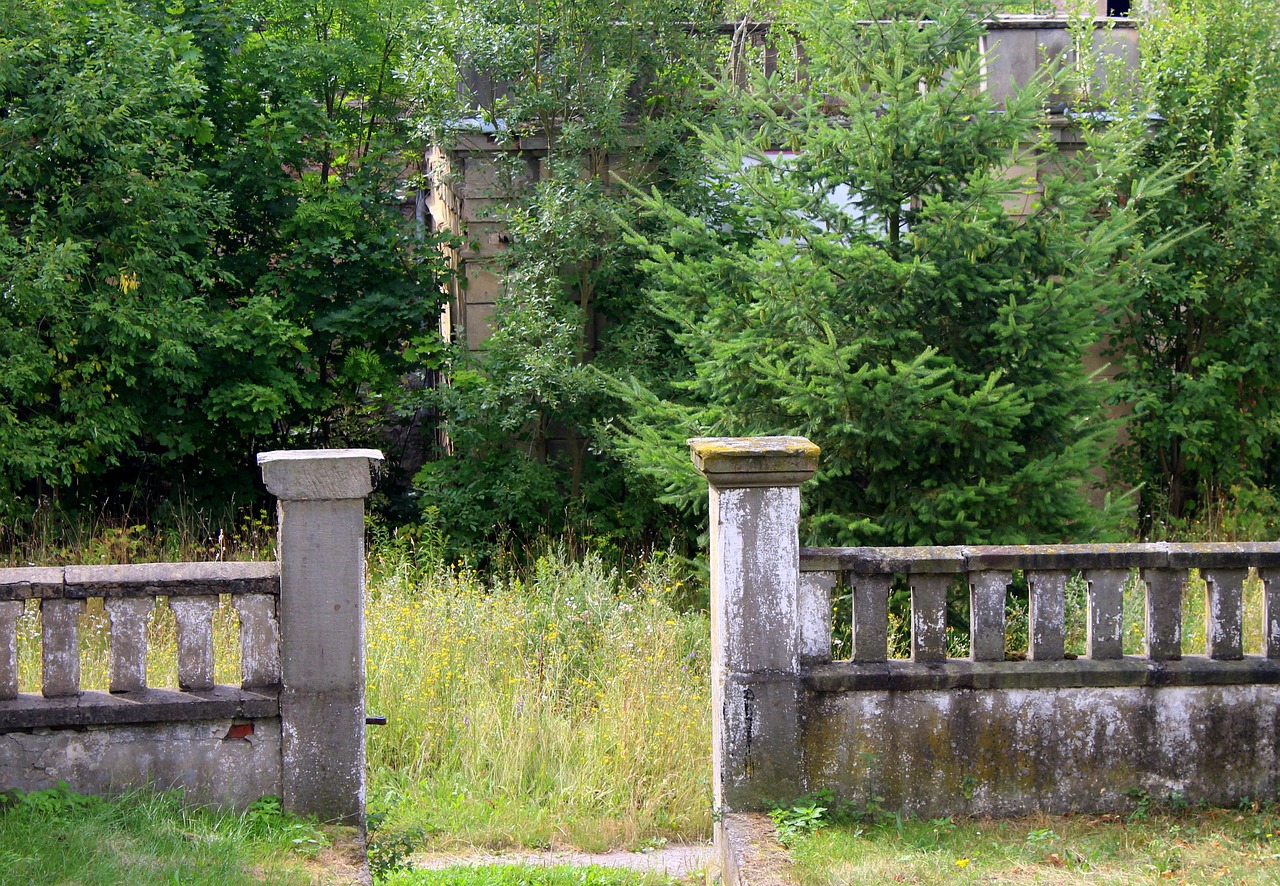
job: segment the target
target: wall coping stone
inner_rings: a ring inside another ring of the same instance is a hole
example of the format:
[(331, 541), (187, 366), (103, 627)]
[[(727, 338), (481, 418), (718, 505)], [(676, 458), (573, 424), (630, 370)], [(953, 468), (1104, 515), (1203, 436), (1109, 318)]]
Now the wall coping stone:
[(364, 499), (372, 490), (372, 469), (383, 460), (382, 452), (372, 449), (337, 449), (333, 450), (294, 450), (262, 452), (257, 455), (257, 463), (261, 467), (264, 484), (270, 493), (284, 501), (331, 500)]
[(803, 437), (779, 436), (742, 438), (691, 438), (687, 441), (695, 468), (705, 477), (710, 485), (718, 489), (735, 488), (798, 486), (813, 476), (818, 466), (819, 447)]
[(1217, 660), (1199, 655), (1185, 655), (1179, 660), (1154, 660), (1133, 656), (1112, 660), (1096, 660), (1085, 658), (1045, 661), (976, 662), (966, 659), (950, 659), (934, 663), (893, 660), (878, 662), (834, 662), (809, 668), (802, 678), (807, 688), (818, 693), (870, 690), (1045, 689), (1074, 688), (1210, 686), (1262, 684), (1280, 685), (1280, 661), (1250, 654), (1239, 660)]
[(207, 595), (228, 594), (279, 594), (279, 563), (273, 561), (224, 561), (197, 563), (172, 563), (21, 568), (0, 569), (0, 600), (47, 599), (68, 599)]
[(1093, 544), (1046, 546), (912, 547), (896, 548), (858, 547), (801, 548), (800, 552), (801, 570), (805, 572), (845, 571), (861, 575), (889, 573), (950, 573), (991, 570), (1051, 570), (1231, 568), (1280, 568), (1280, 542), (1254, 542), (1250, 543), (1199, 543)]
[(0, 701), (0, 732), (37, 728), (52, 728), (81, 726), (137, 724), (235, 718), (255, 719), (279, 716), (278, 696), (270, 691), (247, 690), (225, 686), (216, 686), (209, 690), (191, 692), (172, 689), (148, 689), (124, 693), (88, 691), (64, 698), (45, 698), (37, 694), (20, 694), (17, 698)]

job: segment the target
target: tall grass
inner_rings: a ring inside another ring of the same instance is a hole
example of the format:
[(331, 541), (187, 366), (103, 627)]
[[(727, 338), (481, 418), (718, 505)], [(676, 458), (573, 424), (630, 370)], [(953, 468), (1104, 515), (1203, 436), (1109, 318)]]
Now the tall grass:
[(684, 594), (675, 563), (657, 555), (626, 575), (589, 555), (574, 563), (560, 550), (539, 557), (525, 576), (486, 581), (464, 568), (416, 560), (407, 545), (383, 545), (371, 556), (367, 617), (368, 709), (388, 715), (389, 724), (370, 731), (371, 804), (389, 813), (386, 828), (420, 828), (441, 843), (472, 843), (490, 846), (574, 846), (585, 849), (643, 845), (646, 841), (706, 837), (710, 828), (708, 660), (709, 626), (706, 614), (682, 614), (671, 605)]

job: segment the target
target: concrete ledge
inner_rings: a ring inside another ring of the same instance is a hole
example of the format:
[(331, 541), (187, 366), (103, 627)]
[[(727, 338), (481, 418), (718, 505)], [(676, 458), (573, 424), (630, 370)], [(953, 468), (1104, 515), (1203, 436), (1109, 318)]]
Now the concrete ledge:
[(813, 475), (817, 468), (819, 448), (804, 437), (754, 437), (750, 438), (692, 438), (687, 441), (695, 468), (716, 488), (740, 488), (786, 486), (798, 486)]
[(1251, 655), (1235, 661), (1209, 659), (1204, 656), (1185, 656), (1179, 660), (1155, 661), (1138, 657), (1109, 660), (1076, 659), (1056, 661), (977, 662), (961, 659), (929, 664), (900, 660), (880, 662), (838, 662), (812, 667), (803, 678), (808, 689), (817, 692), (840, 692), (862, 690), (1028, 689), (1049, 688), (1268, 685), (1280, 685), (1280, 661)]
[(0, 733), (35, 728), (47, 728), (196, 721), (239, 718), (252, 719), (275, 717), (280, 713), (277, 694), (267, 691), (251, 691), (225, 686), (216, 686), (211, 690), (196, 692), (156, 689), (113, 694), (91, 690), (66, 698), (47, 698), (34, 694), (21, 694), (15, 699), (0, 701)]
[(95, 597), (138, 597), (210, 595), (221, 594), (279, 594), (279, 564), (274, 561), (70, 566), (39, 568), (0, 569), (0, 600), (47, 599), (81, 599)]
[(798, 879), (794, 871), (788, 850), (778, 842), (776, 828), (768, 816), (762, 813), (728, 813), (717, 826), (717, 841), (720, 852), (724, 886), (798, 886)]
[(996, 570), (1050, 570), (1232, 568), (1280, 568), (1280, 542), (1258, 543), (1142, 544), (1030, 546), (932, 547), (881, 548), (871, 547), (825, 548), (800, 548), (801, 571), (808, 572), (840, 570), (862, 575), (885, 573), (947, 573)]
[(340, 449), (336, 450), (292, 450), (261, 452), (257, 457), (265, 485), (269, 492), (282, 501), (328, 501), (365, 498), (372, 490), (372, 469), (384, 459), (380, 450), (366, 449)]

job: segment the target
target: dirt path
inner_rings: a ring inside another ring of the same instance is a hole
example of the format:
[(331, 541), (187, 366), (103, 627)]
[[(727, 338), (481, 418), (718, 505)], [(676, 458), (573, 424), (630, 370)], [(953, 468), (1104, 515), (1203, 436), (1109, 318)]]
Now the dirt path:
[(689, 845), (671, 845), (645, 852), (627, 852), (589, 853), (570, 851), (525, 852), (521, 851), (498, 854), (478, 853), (428, 853), (413, 856), (415, 867), (423, 869), (438, 869), (459, 865), (488, 865), (521, 864), (548, 866), (562, 865), (615, 867), (638, 871), (661, 873), (681, 879), (688, 878), (705, 870), (711, 865), (713, 854), (711, 844), (693, 844)]

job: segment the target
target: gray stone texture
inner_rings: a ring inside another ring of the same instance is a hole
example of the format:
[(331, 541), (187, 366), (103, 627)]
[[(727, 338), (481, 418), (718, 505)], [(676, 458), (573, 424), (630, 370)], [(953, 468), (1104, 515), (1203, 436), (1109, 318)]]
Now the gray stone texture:
[(844, 800), (864, 805), (877, 796), (886, 808), (931, 817), (963, 814), (1003, 816), (1034, 812), (1117, 811), (1132, 806), (1124, 792), (1137, 789), (1159, 798), (1178, 792), (1189, 801), (1233, 805), (1244, 797), (1274, 797), (1278, 788), (1276, 749), (1280, 716), (1280, 687), (1272, 685), (975, 690), (859, 691), (808, 694), (804, 703), (806, 789), (831, 788)]
[[(1176, 793), (1190, 801), (1232, 805), (1242, 798), (1275, 796), (1280, 784), (1276, 745), (1280, 735), (1280, 603), (1272, 573), (1280, 564), (1280, 543), (1176, 544), (909, 548), (826, 548), (791, 551), (799, 515), (798, 478), (769, 461), (771, 446), (755, 441), (692, 441), (698, 465), (722, 459), (709, 476), (711, 503), (715, 792), (717, 808), (728, 813), (764, 808), (817, 790), (832, 789), (842, 799), (927, 816), (1126, 810), (1134, 789), (1158, 798)], [(824, 661), (816, 650), (831, 624), (818, 592), (846, 586), (853, 594), (855, 653), (851, 661)], [(882, 653), (886, 616), (883, 604), (894, 575), (904, 576), (912, 589), (912, 660), (887, 660)], [(1004, 598), (1014, 570), (1026, 571), (1030, 586), (1030, 653), (1027, 661), (1004, 661)], [(1180, 610), (1189, 569), (1199, 569), (1207, 584), (1208, 645), (1204, 655), (1182, 655)], [(947, 587), (963, 573), (971, 592), (971, 659), (946, 658), (945, 603)], [(1241, 586), (1253, 567), (1266, 582), (1266, 655), (1242, 655)], [(1088, 657), (1065, 658), (1064, 585), (1077, 570), (1089, 587)], [(1122, 655), (1122, 589), (1135, 568), (1146, 585), (1147, 648), (1145, 656)], [(780, 459), (805, 448), (790, 441), (772, 450)], [(752, 476), (743, 482), (733, 476), (732, 465), (749, 465)], [(756, 481), (780, 477), (788, 484), (771, 488)]]
[(748, 440), (690, 439), (693, 461), (710, 483), (712, 653), (713, 754), (713, 802), (717, 808), (751, 808), (767, 801), (759, 789), (775, 790), (775, 798), (797, 789), (800, 781), (798, 686), (803, 635), (798, 535), (799, 485), (816, 470), (817, 447), (802, 438), (753, 438)]
[(371, 469), (383, 459), (380, 451), (366, 449), (344, 449), (340, 450), (291, 450), (259, 453), (257, 458), (266, 488), (281, 501), (312, 501), (363, 500), (372, 490)]
[(1146, 624), (1146, 655), (1153, 660), (1175, 660), (1181, 657), (1181, 598), (1186, 576), (1184, 570), (1163, 569), (1142, 569), (1142, 577), (1147, 587)]
[(1248, 574), (1246, 569), (1219, 569), (1205, 569), (1202, 575), (1206, 583), (1206, 654), (1215, 660), (1239, 660), (1243, 654), (1243, 586)]
[(277, 598), (272, 595), (244, 595), (233, 598), (239, 618), (240, 627), (242, 688), (249, 689), (279, 686), (281, 677), (279, 631), (277, 615)]
[(1087, 655), (1095, 660), (1120, 659), (1123, 653), (1123, 589), (1130, 576), (1129, 569), (1098, 569), (1087, 571), (1084, 576), (1088, 586), (1087, 621)]
[(155, 606), (155, 598), (105, 598), (104, 607), (110, 619), (110, 665), (109, 686), (110, 692), (131, 692), (145, 689), (147, 684), (147, 669), (148, 647), (147, 630), (149, 618)]
[(42, 692), (46, 698), (55, 698), (77, 695), (80, 688), (79, 622), (85, 608), (84, 600), (45, 599), (41, 603), (42, 635)]
[(1062, 570), (1042, 570), (1028, 573), (1029, 597), (1029, 615), (1028, 660), (1062, 660), (1064, 655), (1065, 617), (1065, 587), (1069, 574)]
[[(64, 780), (78, 792), (107, 795), (143, 786), (184, 790), (185, 799), (192, 804), (241, 809), (263, 796), (278, 793), (280, 781), (281, 740), (279, 719), (269, 718), (246, 721), (226, 719), (132, 725), (92, 726), (74, 730), (40, 728), (0, 734), (0, 787), (29, 791), (51, 788)], [(248, 724), (252, 730), (241, 737), (227, 737), (246, 730), (244, 725), (233, 733), (235, 723)]]
[(214, 658), (212, 620), (218, 606), (218, 598), (214, 596), (170, 598), (169, 604), (175, 618), (177, 638), (177, 667), (179, 688), (188, 691), (199, 691), (211, 689), (214, 685)]
[(1264, 635), (1265, 653), (1268, 658), (1280, 658), (1280, 570), (1275, 569), (1269, 570), (1263, 569), (1258, 571), (1264, 584)]
[(370, 450), (295, 453), (264, 453), (258, 457), (268, 489), (278, 496), (281, 590), (279, 612), (281, 683), (280, 703), (283, 726), (283, 802), (289, 812), (363, 825), (365, 782), (363, 567), (364, 497), (371, 489), (371, 468), (382, 456)]
[(910, 638), (911, 660), (918, 662), (944, 661), (947, 657), (946, 636), (946, 592), (953, 579), (952, 574), (923, 574), (910, 576), (911, 594), (911, 629)]
[(970, 589), (970, 605), (971, 641), (970, 658), (974, 661), (1003, 661), (1005, 657), (1006, 633), (1005, 601), (1012, 578), (1012, 572), (992, 570), (971, 574)]
[(17, 642), (16, 629), (18, 620), (22, 615), (24, 604), (20, 601), (1, 601), (0, 606), (0, 700), (11, 699), (17, 696), (19, 686), (17, 656)]
[(850, 576), (852, 599), (852, 639), (853, 649), (850, 658), (854, 661), (884, 661), (887, 656), (887, 614), (888, 598), (892, 582), (892, 576)]

